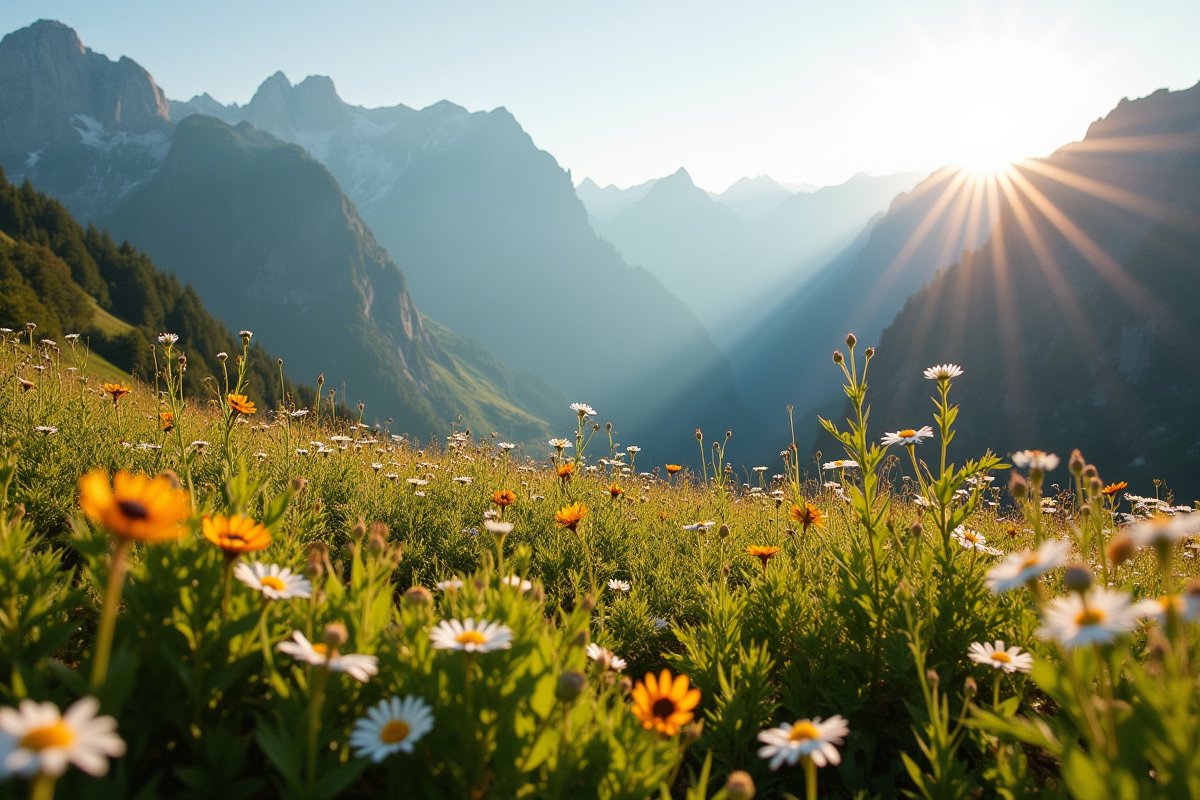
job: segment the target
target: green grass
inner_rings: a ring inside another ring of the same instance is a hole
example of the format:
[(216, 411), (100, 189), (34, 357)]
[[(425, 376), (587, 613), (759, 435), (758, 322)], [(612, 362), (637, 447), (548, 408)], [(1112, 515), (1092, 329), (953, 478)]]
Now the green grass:
[[(189, 399), (178, 437), (159, 428), (160, 399), (142, 385), (115, 406), (93, 379), (35, 371), (28, 352), (7, 348), (0, 366), (37, 384), (27, 392), (11, 381), (0, 390), (0, 440), (12, 469), (0, 556), (0, 607), (21, 609), (0, 620), (0, 677), (0, 694), (8, 705), (26, 694), (63, 704), (84, 691), (109, 564), (108, 535), (79, 516), (77, 485), (88, 469), (165, 473), (194, 486), (196, 515), (243, 513), (272, 525), (271, 547), (247, 557), (312, 573), (321, 599), (264, 604), (236, 580), (223, 612), (224, 558), (191, 524), (180, 542), (137, 548), (118, 626), (111, 678), (96, 691), (131, 746), (119, 769), (103, 781), (110, 792), (211, 793), (239, 784), (247, 797), (441, 797), (588, 796), (721, 798), (726, 776), (747, 770), (764, 798), (806, 793), (802, 766), (770, 770), (758, 753), (757, 732), (785, 721), (841, 715), (850, 723), (840, 765), (819, 770), (822, 796), (899, 797), (904, 790), (930, 796), (1052, 796), (1056, 786), (1086, 797), (1086, 782), (1056, 765), (1065, 758), (1085, 759), (1084, 776), (1110, 763), (1144, 792), (1157, 785), (1142, 766), (1157, 756), (1135, 744), (1123, 762), (1095, 743), (1066, 675), (1081, 675), (1099, 708), (1106, 685), (1121, 698), (1121, 748), (1159, 696), (1195, 697), (1195, 684), (1163, 683), (1140, 666), (1157, 629), (1141, 627), (1109, 649), (1114, 679), (1098, 673), (1091, 648), (1070, 656), (1036, 636), (1040, 609), (1025, 589), (995, 596), (982, 583), (1000, 557), (964, 549), (937, 532), (936, 511), (913, 504), (915, 486), (906, 459), (882, 458), (870, 473), (879, 485), (869, 534), (855, 491), (866, 488), (857, 471), (789, 474), (788, 464), (723, 486), (685, 472), (667, 481), (660, 465), (599, 463), (611, 453), (588, 451), (572, 481), (559, 480), (546, 448), (503, 453), (475, 438), (422, 443), (388, 430), (314, 424), (314, 416), (252, 416), (244, 424), (223, 416), (216, 395)], [(1004, 553), (1032, 546), (1039, 537), (1070, 537), (1076, 558), (1138, 596), (1156, 596), (1163, 588), (1152, 550), (1112, 567), (1081, 536), (1077, 496), (1065, 494), (1050, 513), (1021, 512), (1001, 488), (947, 507)], [(643, 730), (631, 709), (630, 684), (587, 663), (581, 646), (590, 640), (626, 659), (631, 680), (667, 667), (701, 691), (696, 727), (665, 737)], [(356, 757), (347, 740), (355, 720), (380, 698), (423, 697), (438, 723), (414, 755), (397, 754), (378, 767)], [(333, 674), (320, 709), (317, 751), (307, 741), (315, 675), (271, 649), (297, 629), (318, 640), (329, 622), (346, 626), (345, 650), (377, 656), (380, 674), (364, 684)], [(429, 629), (441, 618), (500, 620), (514, 631), (513, 648), (464, 662), (461, 654), (430, 649)], [(1038, 657), (1034, 676), (1004, 676), (967, 659), (969, 645), (999, 638)], [(500, 488), (518, 498), (504, 510), (503, 573), (484, 521)], [(577, 533), (556, 525), (555, 512), (573, 502), (589, 509)], [(798, 502), (812, 503), (826, 518), (808, 531), (788, 516)], [(1190, 548), (1174, 550), (1175, 586), (1198, 574)], [(582, 695), (562, 694), (561, 677), (577, 670), (587, 676)], [(1050, 598), (1065, 592), (1060, 568), (1040, 583)], [(765, 566), (746, 551), (753, 544), (780, 548)], [(513, 572), (532, 583), (528, 592), (506, 586), (499, 578)], [(82, 792), (87, 781), (72, 771), (59, 791)], [(458, 594), (437, 590), (447, 578), (466, 581)], [(18, 545), (13, 537), (37, 534), (41, 543)], [(629, 582), (630, 592), (607, 588), (610, 580)], [(917, 452), (935, 461), (935, 442)], [(955, 728), (960, 711), (973, 725)], [(698, 778), (709, 759), (711, 781)]]

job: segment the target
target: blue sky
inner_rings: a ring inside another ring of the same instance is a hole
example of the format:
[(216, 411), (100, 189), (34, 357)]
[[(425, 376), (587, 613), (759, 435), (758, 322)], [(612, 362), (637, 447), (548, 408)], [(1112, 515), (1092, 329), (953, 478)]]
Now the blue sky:
[(246, 102), (262, 80), (280, 68), (295, 82), (312, 73), (332, 76), (343, 98), (355, 104), (425, 106), (446, 98), (473, 110), (507, 106), (533, 138), (579, 179), (628, 186), (685, 166), (699, 185), (719, 191), (742, 175), (768, 174), (783, 182), (837, 183), (860, 171), (878, 174), (961, 163), (981, 165), (1048, 152), (1080, 136), (1123, 96), (1140, 97), (1160, 87), (1182, 90), (1200, 81), (1200, 4), (1194, 0), (994, 2), (716, 2), (459, 0), (419, 3), (392, 0), (186, 3), (167, 0), (6, 0), (0, 6), (0, 31), (8, 32), (40, 18), (56, 18), (74, 27), (88, 46), (113, 58), (126, 54), (148, 69), (172, 99), (207, 91), (222, 102)]

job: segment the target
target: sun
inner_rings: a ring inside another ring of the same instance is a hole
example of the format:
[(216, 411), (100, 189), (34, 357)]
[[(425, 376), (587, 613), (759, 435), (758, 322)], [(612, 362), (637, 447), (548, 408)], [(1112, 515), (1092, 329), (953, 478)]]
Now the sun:
[(982, 149), (978, 152), (965, 154), (957, 159), (956, 166), (975, 178), (987, 178), (994, 177), (1005, 172), (1015, 163), (1022, 159), (1015, 158), (1001, 151), (988, 151)]

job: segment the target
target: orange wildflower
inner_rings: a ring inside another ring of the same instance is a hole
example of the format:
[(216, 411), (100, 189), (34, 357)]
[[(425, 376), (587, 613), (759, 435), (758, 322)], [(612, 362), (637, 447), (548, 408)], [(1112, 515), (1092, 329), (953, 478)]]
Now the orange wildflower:
[(571, 480), (573, 476), (575, 468), (573, 462), (560, 462), (556, 468), (557, 475), (561, 481), (565, 483)]
[(111, 395), (114, 405), (123, 396), (131, 392), (130, 388), (118, 382), (119, 383), (104, 383), (102, 388), (107, 393)]
[(699, 703), (701, 695), (699, 689), (689, 688), (688, 676), (682, 675), (673, 678), (669, 670), (664, 669), (657, 678), (653, 673), (647, 673), (643, 681), (639, 681), (632, 691), (631, 696), (632, 701), (631, 710), (646, 730), (651, 730), (668, 737), (676, 735), (681, 727), (691, 722), (694, 717), (693, 711)]
[(264, 526), (252, 519), (241, 515), (217, 516), (204, 516), (202, 523), (202, 531), (205, 538), (225, 551), (227, 555), (239, 555), (244, 553), (261, 551), (270, 545), (271, 534)]
[(105, 470), (97, 468), (80, 478), (80, 507), (86, 516), (100, 523), (118, 538), (152, 543), (176, 539), (182, 534), (182, 522), (191, 514), (190, 499), (187, 493), (177, 489), (175, 483), (163, 476), (152, 478), (143, 474), (132, 474), (122, 469), (116, 473), (111, 485)]
[(494, 504), (502, 509), (516, 502), (516, 495), (512, 490), (502, 489), (494, 492), (492, 497)]
[(791, 519), (801, 524), (806, 532), (811, 527), (820, 528), (824, 526), (826, 515), (814, 505), (806, 502), (802, 502), (792, 506), (789, 513)]
[(1107, 497), (1112, 497), (1127, 487), (1127, 482), (1121, 481), (1103, 487), (1102, 494)]
[(682, 470), (682, 466), (677, 464), (666, 464), (666, 470), (669, 475), (673, 475), (677, 473)]
[(573, 532), (577, 530), (578, 526), (586, 516), (588, 512), (587, 508), (582, 504), (576, 503), (561, 508), (555, 515), (555, 519), (558, 526), (569, 529)]
[(168, 411), (159, 412), (159, 424), (163, 432), (168, 433), (172, 431), (175, 426), (173, 413)]
[(752, 556), (757, 558), (761, 561), (764, 571), (766, 570), (768, 561), (776, 555), (780, 551), (779, 547), (772, 546), (752, 545), (747, 548), (747, 553)]
[(615, 500), (616, 499), (621, 496), (624, 492), (623, 488), (618, 485), (614, 483), (610, 485), (606, 489), (610, 494), (611, 498)]
[(29, 391), (35, 388), (35, 384), (33, 382), (20, 377), (16, 377), (23, 391)]
[(256, 406), (246, 395), (236, 394), (229, 394), (227, 398), (229, 406), (237, 413), (251, 415), (257, 412)]

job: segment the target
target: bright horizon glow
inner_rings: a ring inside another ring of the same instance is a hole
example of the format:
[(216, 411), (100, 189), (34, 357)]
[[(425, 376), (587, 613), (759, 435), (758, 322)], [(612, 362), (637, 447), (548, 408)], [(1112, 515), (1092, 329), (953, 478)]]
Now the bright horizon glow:
[(779, 183), (836, 185), (861, 172), (877, 175), (963, 164), (980, 169), (1042, 155), (1079, 138), (1123, 97), (1143, 97), (1159, 88), (1184, 89), (1200, 81), (1200, 54), (1192, 33), (1200, 28), (1200, 4), (1187, 0), (1135, 4), (1114, 0), (1046, 0), (1038, 3), (875, 0), (851, 6), (760, 0), (735, 6), (711, 0), (566, 5), (548, 0), (461, 0), (453, 4), (374, 0), (350, 0), (336, 6), (314, 0), (214, 0), (205, 4), (166, 3), (159, 0), (10, 0), (0, 5), (0, 34), (52, 17), (74, 27), (87, 46), (114, 59), (126, 55), (148, 69), (172, 100), (207, 92), (224, 103), (248, 101), (261, 82), (280, 69), (295, 83), (312, 74), (329, 75), (345, 101), (370, 107), (403, 104), (419, 109), (447, 99), (474, 111), (506, 106), (540, 147), (551, 153), (574, 178), (627, 187), (686, 168), (699, 186), (720, 192), (740, 178), (767, 174)]

